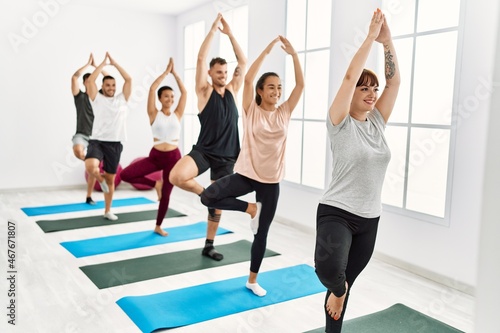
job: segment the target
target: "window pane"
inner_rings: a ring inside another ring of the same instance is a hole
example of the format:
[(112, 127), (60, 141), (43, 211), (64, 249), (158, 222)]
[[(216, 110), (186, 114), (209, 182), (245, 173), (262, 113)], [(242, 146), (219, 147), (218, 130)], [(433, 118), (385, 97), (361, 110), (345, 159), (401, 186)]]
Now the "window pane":
[(195, 69), (184, 70), (184, 77), (183, 81), (185, 86), (188, 91), (185, 112), (185, 114), (196, 114), (198, 113), (196, 96), (194, 92), (195, 82)]
[[(391, 122), (407, 123), (409, 118), (411, 80), (412, 72), (413, 44), (413, 38), (407, 38), (405, 39), (395, 40), (394, 43), (401, 73), (401, 83), (400, 87), (394, 108), (389, 120)], [(383, 88), (384, 81), (384, 58), (382, 55), (380, 58), (379, 71), (380, 75), (379, 76), (381, 88)], [(382, 93), (383, 89), (380, 90)]]
[(196, 142), (199, 132), (200, 128), (199, 121), (197, 115), (185, 114), (183, 118), (183, 156), (191, 151), (192, 147)]
[[(282, 97), (282, 101), (286, 100), (290, 95), (291, 92), (295, 86), (295, 74), (293, 62), (293, 58), (290, 56), (286, 56), (286, 68), (284, 86), (284, 93)], [(292, 114), (293, 119), (303, 119), (303, 107), (304, 94), (303, 92), (299, 101)], [(299, 60), (301, 64), (302, 70), (304, 72), (304, 53), (299, 53)]]
[(382, 6), (383, 11), (387, 18), (389, 23), (390, 29), (393, 36), (406, 35), (414, 32), (415, 12), (415, 0), (384, 0)]
[(457, 31), (417, 37), (413, 95), (412, 123), (421, 123), (449, 125), (451, 121), (449, 116), (449, 112), (452, 108), (455, 71), (455, 63), (457, 43)]
[(302, 143), (302, 121), (295, 121), (291, 120), (289, 125), (287, 138), (286, 155), (286, 170), (284, 179), (290, 181), (295, 182), (300, 184), (301, 165)]
[(324, 122), (304, 122), (304, 138), (303, 161), (303, 165), (302, 184), (320, 189), (324, 189), (325, 181), (326, 133), (326, 127)]
[(413, 210), (438, 217), (444, 217), (445, 211), (446, 190), (447, 182), (448, 160), (450, 136), (450, 131), (441, 129), (431, 129), (413, 128), (411, 134), (411, 140), (409, 158), (408, 192), (407, 195), (407, 209)]
[(382, 203), (402, 208), (403, 206), (405, 173), (406, 163), (407, 133), (407, 127), (387, 126), (385, 132), (385, 136), (391, 151), (391, 159), (386, 174), (382, 191)]
[(306, 13), (306, 0), (287, 0), (287, 32), (286, 36), (290, 41), (296, 50), (297, 51), (302, 51), (305, 49), (306, 17), (304, 14)]
[(311, 49), (327, 47), (330, 45), (331, 23), (331, 1), (327, 0), (308, 0), (307, 23), (307, 49)]
[(305, 112), (305, 118), (312, 119), (325, 120), (327, 109), (328, 111), (329, 81), (329, 60), (330, 54), (329, 50), (324, 50), (325, 51), (309, 52), (306, 56), (305, 85), (304, 96), (305, 104), (304, 108)]
[[(224, 18), (228, 23), (238, 43), (245, 54), (247, 49), (248, 41), (248, 6), (243, 6), (238, 8), (224, 13)], [(236, 57), (231, 43), (228, 37), (223, 34), (219, 34), (220, 38), (220, 44), (219, 48), (220, 52), (219, 56), (225, 59), (228, 63), (232, 62), (236, 62)], [(233, 71), (229, 72), (228, 70), (228, 74), (232, 77)]]
[(185, 27), (184, 50), (184, 60), (185, 68), (195, 68), (196, 66), (197, 55), (201, 44), (204, 38), (205, 33), (204, 24), (204, 20), (196, 23), (189, 25)]
[(419, 0), (417, 32), (427, 31), (432, 30), (458, 26), (460, 7), (460, 0)]

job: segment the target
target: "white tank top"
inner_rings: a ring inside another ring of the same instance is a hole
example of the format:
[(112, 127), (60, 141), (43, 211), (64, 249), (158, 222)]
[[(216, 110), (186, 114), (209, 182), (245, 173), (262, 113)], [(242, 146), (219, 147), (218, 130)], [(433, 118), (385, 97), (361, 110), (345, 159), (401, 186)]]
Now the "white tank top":
[(180, 122), (178, 118), (173, 111), (169, 116), (165, 115), (163, 112), (159, 111), (152, 125), (151, 126), (153, 137), (159, 141), (154, 141), (154, 144), (167, 143), (173, 145), (178, 145), (179, 141), (181, 126)]

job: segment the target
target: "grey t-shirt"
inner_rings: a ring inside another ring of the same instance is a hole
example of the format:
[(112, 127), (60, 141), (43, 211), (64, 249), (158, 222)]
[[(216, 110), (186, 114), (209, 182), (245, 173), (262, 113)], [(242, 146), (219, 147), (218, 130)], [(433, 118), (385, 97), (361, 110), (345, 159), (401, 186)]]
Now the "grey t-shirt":
[(332, 170), (332, 180), (327, 190), (321, 199), (320, 203), (336, 207), (365, 218), (373, 218), (381, 215), (381, 192), (387, 167), (390, 160), (391, 154), (384, 135), (385, 125), (384, 119), (378, 110), (373, 111), (368, 113), (366, 121), (359, 121), (347, 115), (341, 123), (336, 126), (332, 124), (328, 114), (327, 119), (327, 130), (331, 145), (333, 165)]
[(88, 95), (80, 90), (78, 94), (74, 96), (74, 100), (77, 114), (76, 131), (77, 134), (82, 134), (87, 136), (91, 136), (94, 118), (93, 110), (89, 100)]

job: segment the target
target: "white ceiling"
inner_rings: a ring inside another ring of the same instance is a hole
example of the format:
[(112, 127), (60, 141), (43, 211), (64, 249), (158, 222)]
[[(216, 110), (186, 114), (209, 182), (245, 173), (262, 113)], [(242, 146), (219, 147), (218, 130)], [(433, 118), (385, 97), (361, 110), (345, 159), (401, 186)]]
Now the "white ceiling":
[(76, 0), (81, 4), (103, 7), (108, 7), (157, 13), (176, 16), (186, 11), (197, 8), (196, 7), (212, 3), (217, 12), (223, 11), (229, 9), (228, 7), (235, 7), (247, 1), (245, 0)]

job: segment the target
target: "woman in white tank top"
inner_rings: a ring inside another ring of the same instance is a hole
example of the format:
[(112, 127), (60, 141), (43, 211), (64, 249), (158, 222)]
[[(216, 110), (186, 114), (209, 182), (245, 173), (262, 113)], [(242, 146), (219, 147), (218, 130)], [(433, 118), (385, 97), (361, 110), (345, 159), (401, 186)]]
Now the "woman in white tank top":
[[(145, 185), (155, 189), (158, 195), (159, 205), (155, 228), (154, 231), (162, 236), (168, 236), (167, 232), (160, 227), (168, 209), (170, 196), (173, 186), (168, 180), (170, 172), (181, 156), (178, 146), (181, 125), (180, 121), (183, 115), (186, 104), (187, 96), (186, 90), (182, 81), (174, 69), (174, 63), (171, 57), (169, 63), (166, 69), (152, 84), (150, 88), (148, 98), (147, 111), (152, 130), (154, 143), (152, 148), (148, 157), (132, 164), (121, 171), (121, 179), (126, 182)], [(172, 110), (174, 102), (174, 90), (168, 86), (162, 86), (159, 90), (158, 88), (161, 83), (170, 72), (173, 75), (181, 94), (176, 109)], [(150, 173), (162, 170), (162, 179), (155, 181), (147, 177)], [(161, 108), (158, 111), (155, 94), (161, 104)]]

